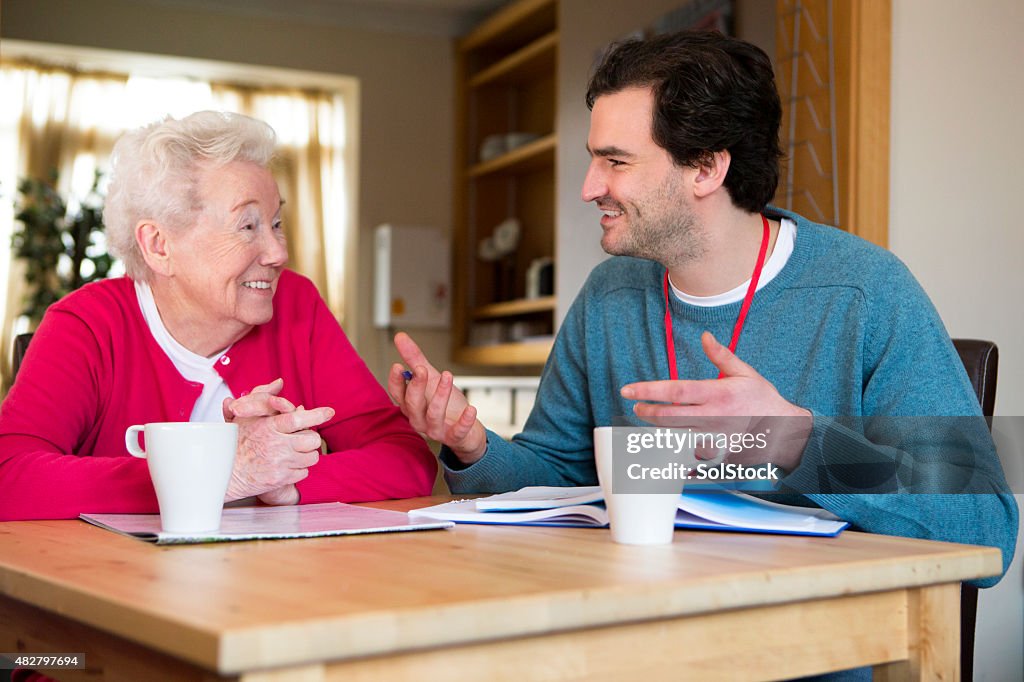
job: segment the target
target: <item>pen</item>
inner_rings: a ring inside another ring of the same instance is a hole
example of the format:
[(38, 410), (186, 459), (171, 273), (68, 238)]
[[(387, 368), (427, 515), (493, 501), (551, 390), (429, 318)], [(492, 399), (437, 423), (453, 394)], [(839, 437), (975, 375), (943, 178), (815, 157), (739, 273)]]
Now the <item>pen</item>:
[(413, 379), (413, 374), (411, 371), (407, 370), (403, 370), (402, 373), (402, 377), (403, 377), (405, 381), (409, 381)]

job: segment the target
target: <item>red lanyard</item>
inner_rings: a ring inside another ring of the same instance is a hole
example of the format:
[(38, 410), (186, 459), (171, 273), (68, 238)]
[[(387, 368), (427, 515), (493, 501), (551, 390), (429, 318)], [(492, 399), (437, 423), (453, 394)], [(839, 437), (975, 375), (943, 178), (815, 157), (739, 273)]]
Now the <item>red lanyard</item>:
[[(735, 353), (746, 317), (753, 300), (756, 289), (766, 258), (770, 237), (769, 222), (762, 213), (763, 235), (759, 253), (746, 294), (736, 321), (729, 345), (730, 352)], [(666, 270), (663, 284), (665, 300), (665, 321), (666, 347), (668, 358), (670, 376), (671, 380), (678, 380), (678, 374), (669, 293), (670, 288), (668, 271)], [(722, 377), (721, 372), (717, 378)]]

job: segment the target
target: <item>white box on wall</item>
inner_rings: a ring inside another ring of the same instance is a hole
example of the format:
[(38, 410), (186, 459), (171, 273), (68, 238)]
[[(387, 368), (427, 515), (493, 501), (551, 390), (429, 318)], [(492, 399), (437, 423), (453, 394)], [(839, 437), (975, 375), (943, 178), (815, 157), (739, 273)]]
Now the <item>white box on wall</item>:
[(450, 319), (450, 247), (448, 238), (437, 228), (383, 224), (375, 227), (374, 324), (377, 328), (399, 327), (406, 328), (448, 328)]

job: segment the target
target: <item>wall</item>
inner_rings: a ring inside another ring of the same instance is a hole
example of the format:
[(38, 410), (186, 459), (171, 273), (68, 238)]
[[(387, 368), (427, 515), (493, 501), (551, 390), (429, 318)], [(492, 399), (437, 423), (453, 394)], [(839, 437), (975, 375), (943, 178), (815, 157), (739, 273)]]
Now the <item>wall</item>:
[(931, 296), (952, 335), (988, 338), (1001, 346), (997, 414), (1024, 415), (1024, 318), (1019, 312), (1024, 279), (1018, 258), (1024, 251), (1024, 231), (1019, 226), (1020, 156), (1024, 151), (1024, 133), (1019, 120), (1024, 104), (1024, 82), (1015, 71), (1024, 56), (1015, 32), (1024, 29), (1024, 4), (1011, 0), (984, 0), (967, 6), (953, 0), (901, 0), (894, 5), (890, 239), (891, 247), (910, 267)]
[[(1024, 137), (1019, 115), (1024, 108), (1024, 81), (1018, 71), (1024, 59), (1019, 37), (1024, 29), (1024, 4), (1017, 0), (980, 0), (968, 4), (952, 0), (895, 0), (893, 11), (890, 246), (909, 266), (934, 301), (951, 335), (992, 339), (1001, 347), (996, 408), (997, 415), (1024, 415), (1024, 316), (1020, 312), (1024, 281), (1020, 260), (1024, 247), (1019, 199)], [(981, 592), (976, 652), (976, 679), (993, 681), (1019, 679), (1024, 669), (1024, 572), (1021, 559), (1024, 537), (1021, 533), (1012, 570), (997, 587)]]
[[(451, 222), (451, 178), (453, 135), (453, 65), (450, 38), (351, 30), (324, 23), (292, 22), (260, 16), (239, 16), (159, 3), (142, 3), (123, 0), (3, 0), (0, 36), (7, 38), (327, 72), (357, 77), (361, 83), (361, 112), (358, 268), (351, 286), (353, 312), (346, 330), (374, 373), (382, 377), (392, 355), (385, 334), (372, 329), (372, 228), (379, 223), (430, 225), (448, 230)], [(443, 365), (449, 357), (447, 332), (415, 333), (430, 355)]]

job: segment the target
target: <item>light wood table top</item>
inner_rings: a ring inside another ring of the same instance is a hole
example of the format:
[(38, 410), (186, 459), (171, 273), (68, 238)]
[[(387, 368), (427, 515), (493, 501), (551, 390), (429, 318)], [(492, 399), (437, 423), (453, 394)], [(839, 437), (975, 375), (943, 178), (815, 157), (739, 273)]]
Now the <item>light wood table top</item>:
[[(993, 575), (1002, 569), (997, 549), (882, 536), (846, 531), (835, 539), (678, 530), (671, 546), (636, 547), (613, 544), (608, 530), (464, 525), (448, 530), (308, 539), (157, 547), (77, 521), (0, 522), (0, 590), (10, 618), (56, 617), (203, 670), (228, 677), (279, 667), (278, 677), (249, 676), (244, 679), (332, 679), (324, 662), (382, 664), (397, 657), (519, 639), (526, 643), (564, 633), (637, 624), (692, 620), (699, 616), (758, 611), (770, 625), (772, 608), (856, 597), (868, 600), (855, 608), (870, 619), (870, 608), (898, 611), (895, 619), (904, 623), (903, 643), (856, 660), (879, 664), (918, 642), (915, 589), (946, 584), (942, 619), (949, 620), (950, 599), (959, 581)], [(433, 504), (446, 498), (420, 498), (372, 505), (403, 510)], [(24, 626), (10, 626), (0, 634), (24, 636)], [(894, 595), (892, 603), (867, 603), (883, 593)], [(12, 651), (10, 639), (2, 639), (0, 651)], [(811, 620), (792, 627), (818, 630)], [(842, 656), (826, 665), (847, 665)], [(486, 658), (480, 665), (494, 664), (501, 658)], [(48, 644), (38, 632), (37, 646)]]

